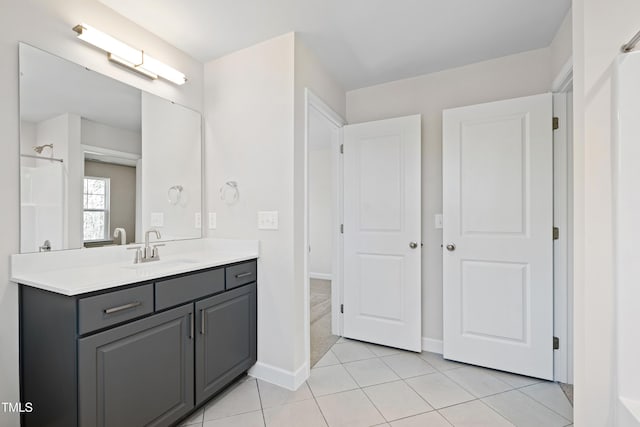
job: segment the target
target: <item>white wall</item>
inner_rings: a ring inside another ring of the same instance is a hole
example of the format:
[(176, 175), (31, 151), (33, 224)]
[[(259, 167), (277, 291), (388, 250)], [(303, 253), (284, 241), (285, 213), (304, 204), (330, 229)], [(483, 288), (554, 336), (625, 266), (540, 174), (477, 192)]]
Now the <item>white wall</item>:
[[(217, 213), (217, 229), (208, 231), (210, 236), (226, 238), (259, 239), (261, 247), (258, 268), (258, 362), (264, 369), (279, 370), (291, 373), (299, 369), (294, 360), (295, 348), (302, 348), (302, 339), (294, 333), (294, 324), (302, 322), (296, 320), (296, 304), (302, 306), (302, 301), (295, 301), (293, 274), (293, 183), (294, 35), (289, 33), (205, 64), (205, 74), (206, 172), (208, 211)], [(257, 230), (257, 211), (279, 211), (279, 229), (272, 231)], [(226, 181), (237, 181), (240, 197), (236, 204), (228, 205), (220, 199), (219, 190)]]
[(612, 120), (612, 84), (613, 62), (623, 45), (640, 29), (640, 3), (635, 0), (575, 0), (573, 4), (574, 76), (574, 234), (575, 249), (574, 259), (575, 391), (575, 424), (579, 426), (614, 426), (615, 364), (615, 302), (613, 245), (612, 138), (614, 127)]
[[(333, 229), (333, 188), (332, 152), (329, 147), (310, 149), (309, 154), (309, 242), (311, 249), (309, 256), (309, 273), (325, 276), (331, 276), (332, 272), (333, 242), (333, 237), (335, 233)], [(331, 132), (326, 135), (329, 145), (331, 142)], [(309, 139), (323, 136), (314, 133)]]
[(114, 150), (128, 153), (141, 154), (141, 133), (125, 129), (118, 128), (83, 118), (81, 124), (81, 138), (82, 144)]
[[(202, 107), (203, 69), (200, 63), (96, 1), (76, 0), (6, 0), (3, 4), (0, 21), (0, 78), (0, 139), (3, 145), (0, 160), (0, 195), (4, 208), (0, 210), (0, 258), (5, 259), (0, 264), (0, 401), (18, 401), (18, 290), (17, 285), (9, 283), (8, 256), (19, 251), (19, 160), (18, 42), (23, 41), (140, 88), (201, 111)], [(148, 81), (107, 61), (105, 54), (77, 40), (71, 28), (83, 20), (133, 45), (142, 46), (155, 57), (181, 70), (188, 76), (189, 80), (184, 86), (179, 87), (163, 81)], [(0, 426), (18, 426), (18, 416), (0, 412)]]
[[(37, 132), (36, 123), (25, 121), (21, 121), (20, 124), (20, 154), (37, 155), (36, 151), (33, 151), (33, 147), (37, 146)], [(21, 164), (25, 166), (32, 166), (36, 164), (36, 160), (28, 158), (21, 158)]]
[[(148, 93), (142, 93), (142, 151), (141, 168), (142, 186), (141, 190), (142, 224), (138, 233), (143, 233), (150, 228), (158, 228), (162, 234), (162, 240), (171, 240), (189, 238), (198, 238), (202, 236), (201, 226), (196, 227), (195, 215), (202, 213), (202, 182), (201, 178), (202, 162), (202, 126), (200, 114), (182, 106)], [(177, 204), (169, 204), (168, 199), (169, 188), (178, 185), (184, 187)], [(154, 227), (150, 219), (153, 213), (163, 213), (163, 227)]]
[[(259, 264), (258, 363), (254, 375), (271, 375), (274, 382), (295, 375), (294, 385), (304, 380), (309, 368), (305, 359), (304, 324), (304, 221), (305, 156), (304, 147), (304, 88), (309, 87), (339, 112), (344, 114), (344, 91), (332, 80), (306, 48), (300, 44), (292, 32), (205, 64), (206, 175), (208, 211), (217, 213), (217, 230), (209, 230), (210, 236), (255, 239), (262, 241)], [(257, 230), (257, 211), (279, 211), (279, 229), (275, 231)], [(239, 182), (240, 199), (235, 205), (228, 205), (220, 199), (219, 190), (224, 183), (232, 180)]]
[(347, 92), (347, 119), (350, 124), (413, 114), (422, 114), (422, 194), (423, 236), (422, 283), (423, 337), (435, 340), (442, 340), (442, 248), (442, 230), (434, 228), (434, 215), (442, 212), (442, 110), (450, 108), (542, 93), (550, 91), (552, 79), (549, 47), (431, 74)]

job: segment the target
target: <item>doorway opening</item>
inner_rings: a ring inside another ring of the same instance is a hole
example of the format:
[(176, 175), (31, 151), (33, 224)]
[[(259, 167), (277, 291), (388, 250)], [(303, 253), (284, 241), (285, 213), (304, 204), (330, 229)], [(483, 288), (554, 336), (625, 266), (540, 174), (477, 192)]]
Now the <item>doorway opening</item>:
[(341, 211), (342, 166), (340, 157), (341, 129), (346, 121), (340, 116), (310, 90), (306, 89), (305, 128), (306, 162), (306, 198), (305, 202), (306, 232), (305, 238), (307, 251), (306, 255), (305, 308), (305, 340), (307, 344), (307, 359), (311, 368), (337, 341), (341, 333), (339, 310), (342, 297), (341, 292), (341, 268), (342, 244), (340, 235)]

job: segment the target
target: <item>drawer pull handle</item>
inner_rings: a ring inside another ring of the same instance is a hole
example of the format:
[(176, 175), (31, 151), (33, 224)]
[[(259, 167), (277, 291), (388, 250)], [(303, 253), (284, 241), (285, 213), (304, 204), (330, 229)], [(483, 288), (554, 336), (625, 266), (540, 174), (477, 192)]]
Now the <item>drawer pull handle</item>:
[(205, 325), (206, 321), (205, 317), (205, 313), (204, 309), (202, 309), (200, 310), (201, 316), (201, 330), (200, 332), (203, 336), (205, 333)]
[(252, 275), (252, 272), (247, 272), (238, 274), (235, 275), (236, 279), (247, 277)]
[(133, 302), (120, 306), (104, 309), (104, 313), (107, 314), (111, 314), (122, 311), (137, 307), (141, 305), (142, 305), (142, 303), (138, 301), (134, 302)]

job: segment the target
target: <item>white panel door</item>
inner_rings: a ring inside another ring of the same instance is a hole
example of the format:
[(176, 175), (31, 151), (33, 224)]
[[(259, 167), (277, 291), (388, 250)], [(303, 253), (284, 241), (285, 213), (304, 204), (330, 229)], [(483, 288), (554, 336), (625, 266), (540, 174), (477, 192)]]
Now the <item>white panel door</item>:
[(443, 187), (444, 221), (443, 239), (444, 358), (545, 379), (553, 379), (553, 268), (552, 235), (553, 195), (552, 98), (551, 93), (448, 110), (443, 112)]
[(415, 351), (421, 350), (421, 117), (415, 116), (344, 126), (344, 337)]

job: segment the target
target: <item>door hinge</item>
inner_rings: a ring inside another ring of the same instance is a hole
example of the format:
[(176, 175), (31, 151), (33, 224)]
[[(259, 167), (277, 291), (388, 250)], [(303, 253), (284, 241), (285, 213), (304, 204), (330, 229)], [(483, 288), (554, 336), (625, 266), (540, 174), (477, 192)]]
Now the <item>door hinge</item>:
[(340, 227), (340, 233), (343, 234), (344, 234), (344, 224), (341, 224)]
[(344, 152), (344, 144), (340, 144), (340, 153), (343, 154)]
[(559, 129), (559, 118), (557, 117), (553, 117), (552, 123), (552, 127), (554, 131), (555, 130)]
[(344, 313), (344, 304), (341, 304), (340, 307), (340, 313)]
[(557, 227), (553, 227), (553, 240), (558, 240), (560, 235), (559, 228)]
[(553, 350), (558, 350), (560, 346), (560, 342), (558, 337), (553, 337)]

